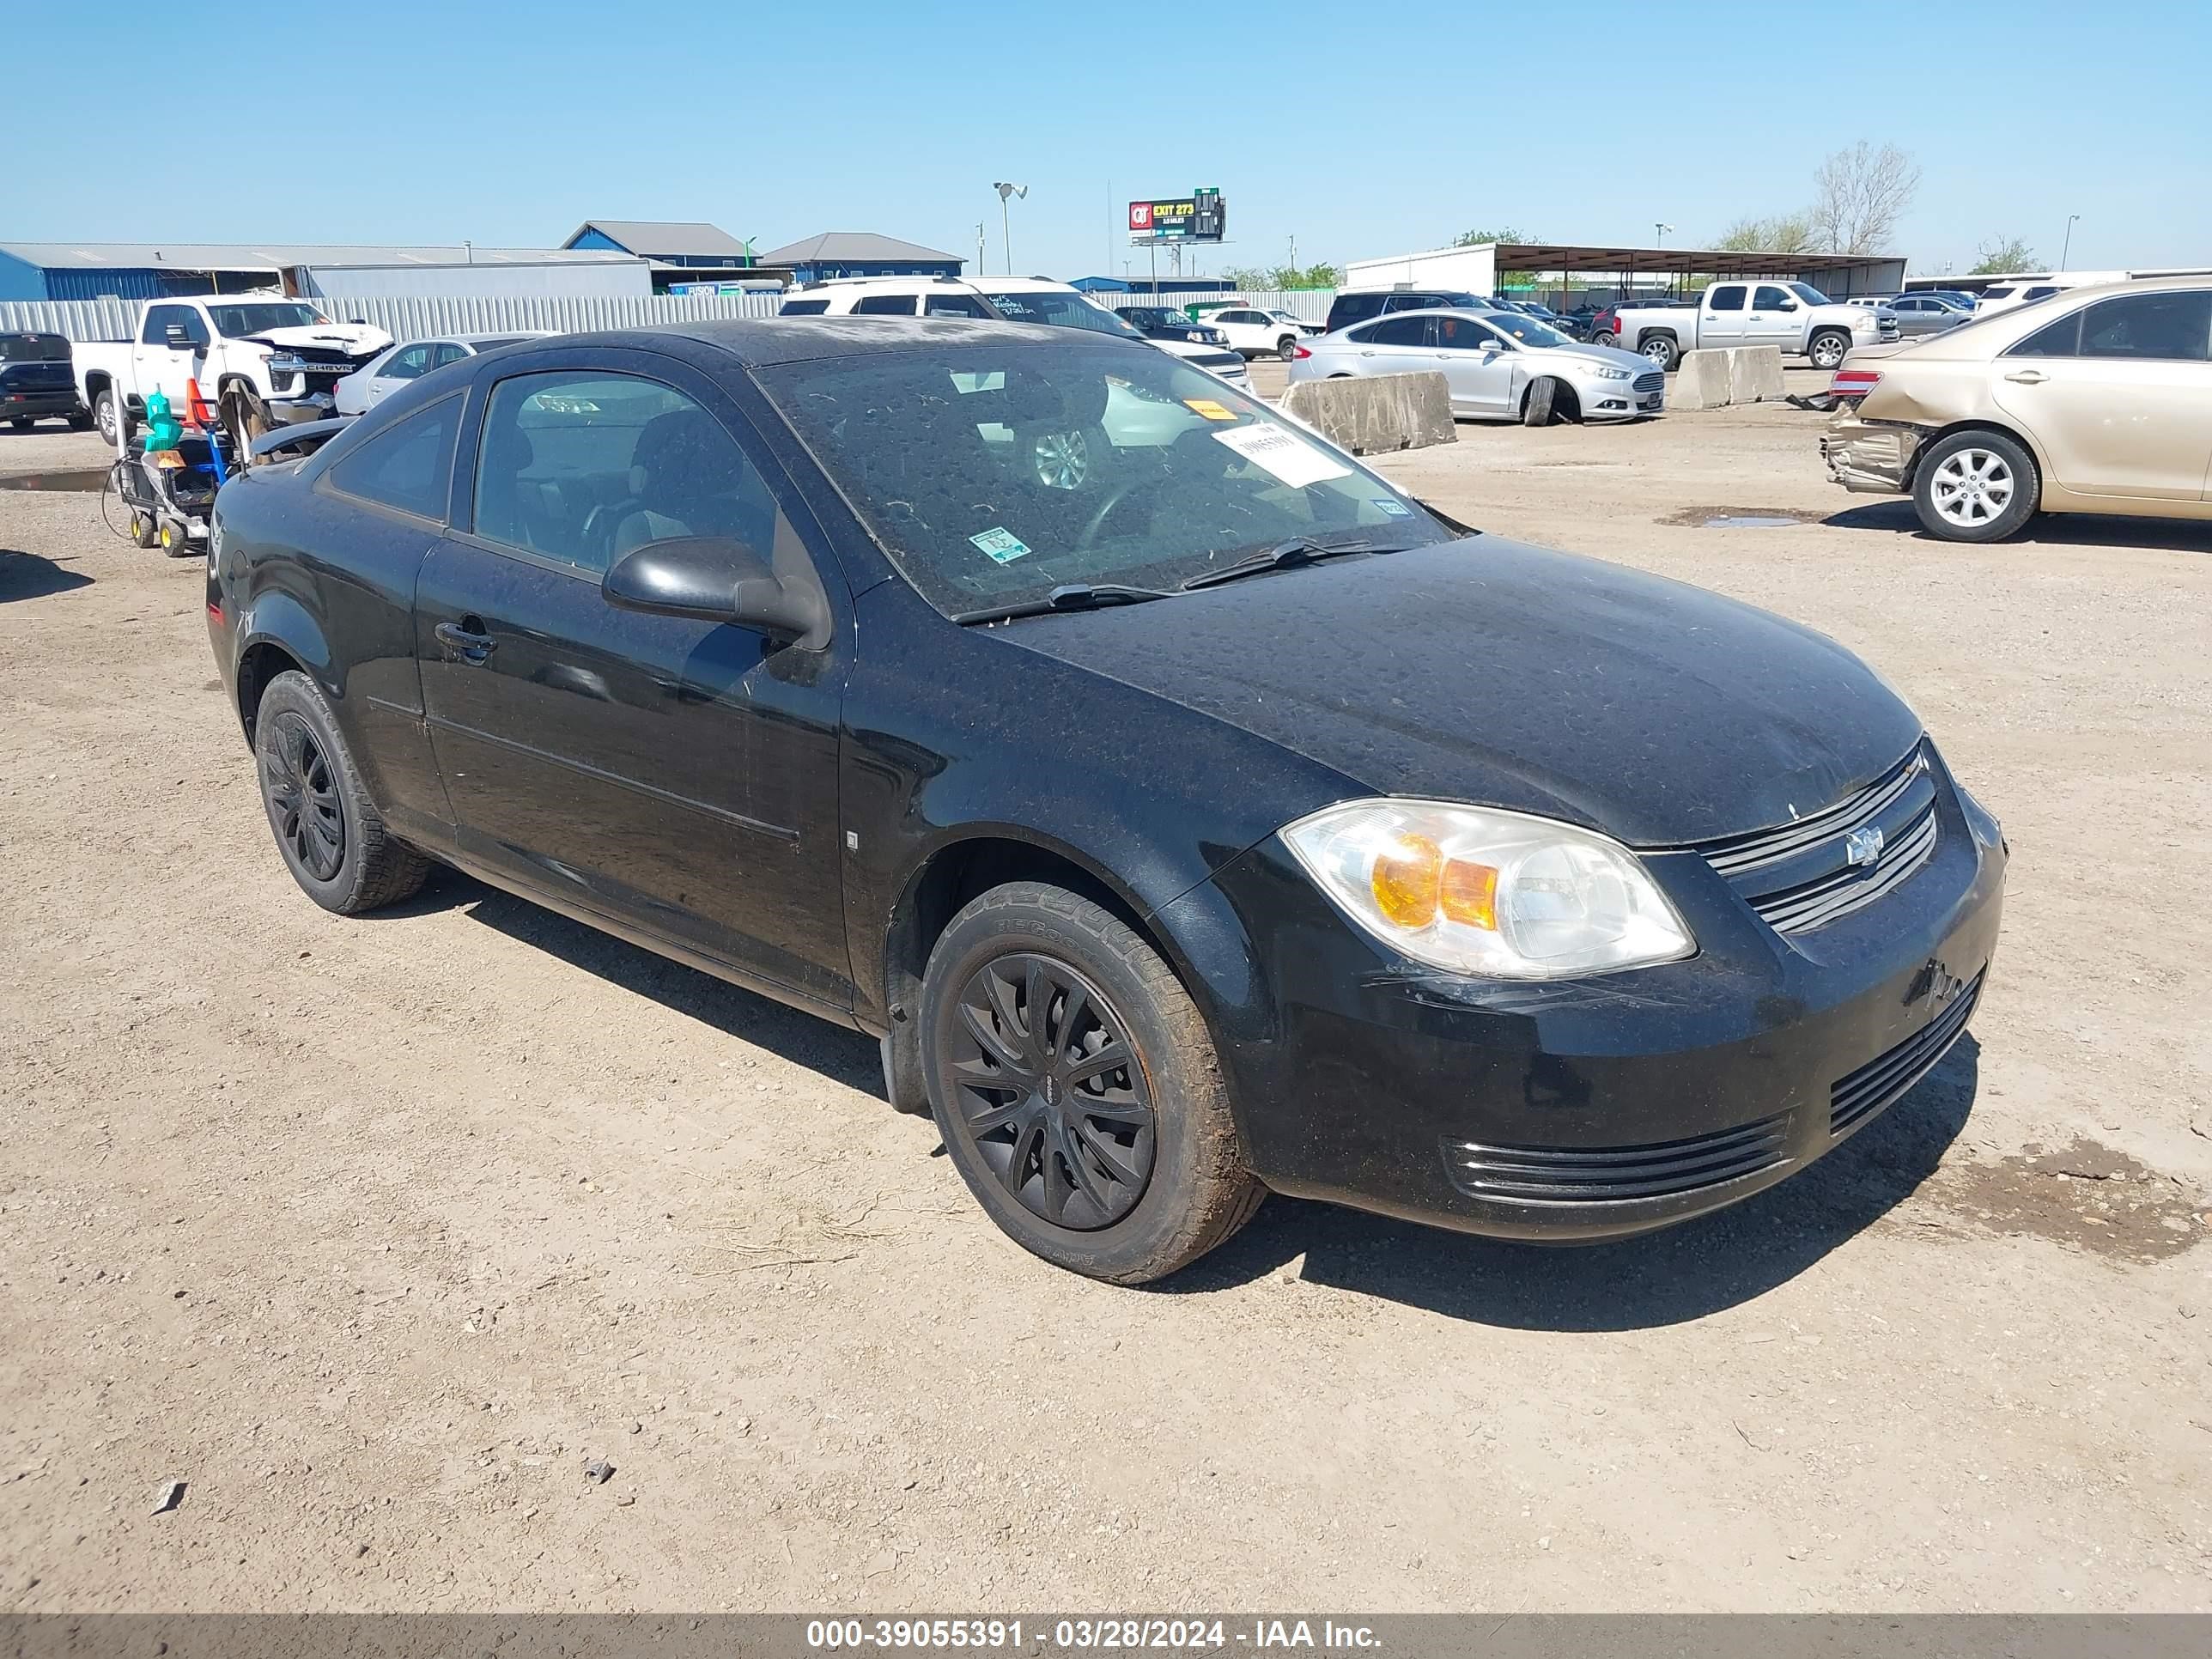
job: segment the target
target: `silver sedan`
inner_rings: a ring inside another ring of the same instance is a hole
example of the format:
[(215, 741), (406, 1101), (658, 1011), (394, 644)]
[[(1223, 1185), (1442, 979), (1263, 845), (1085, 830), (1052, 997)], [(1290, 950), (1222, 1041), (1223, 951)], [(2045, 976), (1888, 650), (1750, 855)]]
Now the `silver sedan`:
[(1652, 416), (1664, 410), (1664, 375), (1644, 357), (1608, 347), (1585, 345), (1532, 317), (1507, 312), (1441, 309), (1395, 313), (1328, 335), (1302, 348), (1289, 370), (1291, 381), (1432, 371), (1444, 374), (1455, 417), (1515, 420), (1539, 426), (1559, 418), (1594, 422)]
[(395, 344), (353, 373), (337, 380), (334, 388), (335, 414), (343, 416), (359, 416), (410, 380), (451, 362), (530, 338), (548, 337), (556, 331), (521, 328), (493, 334), (458, 334)]

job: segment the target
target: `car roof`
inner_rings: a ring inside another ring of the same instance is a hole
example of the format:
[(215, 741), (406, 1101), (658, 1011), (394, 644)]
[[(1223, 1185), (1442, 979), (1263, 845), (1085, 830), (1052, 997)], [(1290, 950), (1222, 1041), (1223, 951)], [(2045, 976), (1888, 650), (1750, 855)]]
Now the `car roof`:
[[(1069, 330), (1052, 325), (972, 319), (805, 315), (784, 318), (705, 319), (564, 337), (563, 346), (619, 345), (697, 359), (717, 354), (748, 368), (770, 367), (783, 363), (862, 356), (907, 349), (1018, 344), (1066, 348), (1071, 344)], [(1157, 349), (1144, 342), (1102, 333), (1085, 336), (1084, 345), (1103, 343), (1146, 350)]]

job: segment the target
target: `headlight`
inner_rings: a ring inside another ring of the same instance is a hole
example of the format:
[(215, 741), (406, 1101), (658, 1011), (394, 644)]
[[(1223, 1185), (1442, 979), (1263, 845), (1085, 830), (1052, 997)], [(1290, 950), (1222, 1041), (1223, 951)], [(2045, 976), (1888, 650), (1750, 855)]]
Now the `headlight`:
[(1364, 933), (1417, 961), (1452, 972), (1518, 979), (1542, 979), (1607, 971), (1678, 959), (1692, 954), (1696, 945), (1686, 927), (1632, 852), (1606, 837), (1563, 823), (1499, 810), (1443, 803), (1381, 799), (1340, 804), (1301, 819), (1281, 832), (1286, 843), (1323, 892)]
[(1610, 380), (1626, 380), (1632, 377), (1632, 371), (1608, 366), (1601, 366), (1595, 368), (1594, 372), (1596, 378)]

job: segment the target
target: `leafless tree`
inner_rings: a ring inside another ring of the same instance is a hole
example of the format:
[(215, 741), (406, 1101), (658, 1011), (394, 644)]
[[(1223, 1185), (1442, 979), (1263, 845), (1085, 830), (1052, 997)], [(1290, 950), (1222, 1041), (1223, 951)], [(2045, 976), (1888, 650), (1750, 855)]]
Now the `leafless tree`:
[(1820, 251), (1859, 254), (1884, 252), (1917, 190), (1921, 169), (1906, 153), (1887, 143), (1877, 149), (1863, 141), (1827, 156), (1815, 173), (1816, 196), (1809, 212), (1812, 237)]

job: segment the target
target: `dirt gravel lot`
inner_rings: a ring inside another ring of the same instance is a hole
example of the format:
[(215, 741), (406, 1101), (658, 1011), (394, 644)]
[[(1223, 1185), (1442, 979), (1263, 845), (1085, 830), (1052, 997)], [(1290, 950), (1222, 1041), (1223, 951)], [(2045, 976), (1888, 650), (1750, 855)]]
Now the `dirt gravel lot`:
[[(201, 572), (108, 535), (92, 495), (0, 489), (0, 1608), (1168, 1610), (2204, 1609), (2212, 1606), (2212, 526), (2060, 523), (2008, 547), (1962, 551), (1920, 538), (1907, 508), (1831, 489), (1814, 453), (1820, 417), (1769, 405), (1615, 430), (1479, 428), (1385, 469), (1469, 522), (1708, 585), (1814, 623), (1863, 653), (1908, 695), (2014, 846), (2004, 942), (1971, 1039), (1887, 1119), (1810, 1171), (1729, 1213), (1645, 1241), (1565, 1253), (1496, 1244), (1277, 1199), (1231, 1247), (1157, 1291), (1110, 1290), (1043, 1267), (1001, 1238), (969, 1202), (927, 1123), (885, 1108), (871, 1045), (451, 875), (388, 917), (342, 921), (298, 894), (273, 849), (203, 632)], [(0, 433), (0, 474), (100, 464), (90, 438)], [(1704, 528), (1746, 512), (1799, 521), (1777, 529)]]

